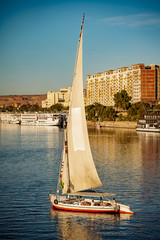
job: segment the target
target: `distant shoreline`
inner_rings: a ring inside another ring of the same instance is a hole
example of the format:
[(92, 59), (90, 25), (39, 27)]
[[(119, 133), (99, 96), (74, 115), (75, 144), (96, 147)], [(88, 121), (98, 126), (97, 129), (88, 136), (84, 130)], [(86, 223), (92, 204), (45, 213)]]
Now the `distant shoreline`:
[[(102, 121), (104, 122), (100, 122), (100, 126), (102, 127), (115, 128), (121, 128), (132, 129), (136, 129), (137, 123), (136, 121)], [(97, 127), (97, 122), (91, 121), (87, 121), (87, 125), (93, 127)]]

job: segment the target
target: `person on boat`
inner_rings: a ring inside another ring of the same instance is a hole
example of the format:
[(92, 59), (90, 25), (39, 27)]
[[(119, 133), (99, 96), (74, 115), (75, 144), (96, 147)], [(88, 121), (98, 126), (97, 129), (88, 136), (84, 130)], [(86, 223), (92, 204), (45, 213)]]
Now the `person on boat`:
[(100, 206), (104, 206), (104, 205), (102, 197), (100, 197)]
[(92, 199), (91, 206), (94, 206), (94, 199)]
[(117, 203), (114, 197), (112, 202), (113, 204), (113, 205), (117, 206)]

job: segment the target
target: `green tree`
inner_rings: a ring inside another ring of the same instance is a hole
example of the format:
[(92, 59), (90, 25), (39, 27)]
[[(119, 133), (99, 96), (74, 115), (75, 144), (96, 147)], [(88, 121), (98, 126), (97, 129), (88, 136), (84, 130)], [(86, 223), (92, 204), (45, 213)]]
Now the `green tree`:
[(97, 103), (96, 102), (93, 106), (93, 104), (86, 107), (86, 111), (87, 119), (90, 120), (99, 121), (97, 120), (103, 121), (107, 120), (111, 120), (111, 121), (115, 119), (116, 115), (116, 111), (111, 107), (107, 107), (101, 104)]
[(33, 112), (39, 112), (41, 108), (40, 108), (38, 104), (35, 104), (31, 106), (29, 110)]
[(127, 120), (126, 116), (125, 116), (122, 114), (120, 114), (117, 119), (119, 121), (126, 121)]
[(6, 106), (6, 111), (11, 112), (15, 112), (16, 110), (17, 109), (13, 106)]
[(95, 107), (95, 105), (91, 104), (93, 105), (89, 105), (85, 107), (85, 111), (88, 113), (91, 109)]
[(118, 108), (119, 107), (125, 110), (127, 110), (131, 105), (130, 100), (131, 102), (131, 96), (129, 96), (126, 90), (122, 90), (122, 91), (115, 94), (114, 97), (115, 106)]
[(115, 120), (116, 116), (116, 111), (112, 108), (114, 107), (107, 107), (103, 109), (102, 118), (103, 121), (106, 120), (112, 121)]
[(24, 105), (20, 106), (19, 110), (21, 111), (19, 112), (28, 112), (31, 107), (31, 105), (29, 104), (22, 104)]
[(53, 105), (49, 108), (51, 112), (59, 112), (63, 110), (64, 108), (62, 104), (60, 103), (56, 103), (58, 104)]
[(138, 102), (134, 104), (132, 104), (132, 106), (128, 109), (127, 118), (129, 120), (137, 120), (142, 117), (143, 117), (143, 116), (145, 113), (146, 112), (149, 110), (150, 110), (150, 105), (147, 103)]
[(95, 112), (95, 108), (92, 108), (88, 113), (87, 119), (90, 120), (97, 120), (97, 118)]
[(87, 118), (89, 120), (102, 120), (102, 117), (103, 109), (107, 108), (103, 105), (98, 103), (96, 103), (85, 107)]
[(155, 105), (153, 109), (153, 110), (157, 111), (155, 110), (159, 110), (160, 112), (160, 104), (156, 105)]

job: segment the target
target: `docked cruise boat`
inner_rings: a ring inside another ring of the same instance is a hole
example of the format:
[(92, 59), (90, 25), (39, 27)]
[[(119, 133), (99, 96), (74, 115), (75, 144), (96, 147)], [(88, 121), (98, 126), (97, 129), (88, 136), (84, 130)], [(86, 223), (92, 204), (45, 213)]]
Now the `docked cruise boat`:
[(1, 123), (14, 124), (20, 124), (20, 121), (21, 117), (19, 113), (1, 113), (0, 116), (0, 121)]
[(37, 115), (36, 124), (38, 126), (58, 126), (60, 121), (59, 116), (55, 116), (51, 114), (52, 115), (48, 114), (47, 115), (45, 114), (39, 114)]
[(146, 132), (153, 132), (160, 133), (160, 111), (150, 112), (149, 111), (145, 114), (144, 115), (142, 119), (141, 117), (138, 121), (138, 123), (136, 129), (137, 131)]
[(36, 113), (29, 113), (25, 114), (22, 114), (21, 117), (21, 125), (34, 126), (58, 126), (60, 123), (60, 116), (58, 115), (53, 114), (49, 113), (40, 113), (42, 114)]

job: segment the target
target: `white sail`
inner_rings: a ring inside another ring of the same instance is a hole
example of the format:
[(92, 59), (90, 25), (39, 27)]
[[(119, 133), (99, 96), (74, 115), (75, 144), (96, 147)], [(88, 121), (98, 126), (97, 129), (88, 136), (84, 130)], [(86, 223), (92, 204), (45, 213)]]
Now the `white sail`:
[(85, 111), (83, 93), (83, 87), (82, 64), (82, 48), (83, 28), (84, 16), (83, 18), (82, 25), (80, 35), (77, 56), (74, 73), (73, 79), (71, 100), (69, 112), (69, 117), (67, 129), (68, 149), (68, 163), (69, 187), (67, 182), (64, 181), (64, 187), (62, 191), (64, 193), (70, 193), (99, 186), (102, 185), (96, 170), (93, 160), (91, 152), (89, 143), (87, 127), (85, 115)]

